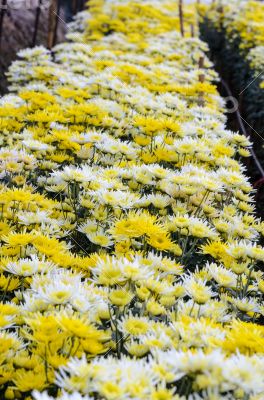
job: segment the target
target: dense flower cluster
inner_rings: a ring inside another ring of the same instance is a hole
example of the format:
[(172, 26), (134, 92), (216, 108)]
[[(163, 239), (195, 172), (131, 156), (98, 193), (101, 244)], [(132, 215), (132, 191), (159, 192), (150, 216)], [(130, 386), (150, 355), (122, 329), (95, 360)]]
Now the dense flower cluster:
[(264, 393), (263, 263), (264, 251), (258, 244), (264, 225), (255, 215), (252, 189), (239, 158), (249, 156), (250, 144), (246, 138), (225, 128), (224, 104), (213, 83), (217, 76), (205, 54), (207, 46), (192, 34), (196, 29), (194, 10), (189, 6), (184, 10), (185, 38), (180, 35), (177, 1), (90, 0), (89, 10), (78, 15), (68, 34), (69, 42), (56, 46), (51, 52), (41, 47), (21, 51), (9, 71), (10, 93), (0, 99), (1, 151), (0, 231), (1, 235), (0, 372), (1, 398), (47, 400), (116, 399), (187, 400), (243, 399), (262, 400)]

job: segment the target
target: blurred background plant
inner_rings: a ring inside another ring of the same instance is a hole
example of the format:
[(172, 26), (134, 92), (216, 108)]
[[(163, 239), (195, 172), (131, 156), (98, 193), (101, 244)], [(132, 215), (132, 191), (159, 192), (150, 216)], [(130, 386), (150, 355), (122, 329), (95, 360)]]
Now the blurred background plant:
[[(210, 57), (222, 79), (218, 88), (221, 94), (227, 99), (230, 93), (227, 93), (226, 85), (231, 89), (232, 95), (236, 101), (243, 125), (253, 144), (253, 148), (259, 163), (260, 169), (251, 157), (246, 163), (254, 186), (257, 191), (256, 202), (259, 214), (263, 216), (264, 186), (263, 168), (264, 164), (264, 150), (263, 146), (264, 134), (264, 84), (263, 80), (264, 64), (264, 31), (263, 27), (264, 5), (262, 1), (251, 1), (241, 0), (238, 8), (236, 1), (217, 0), (212, 2), (207, 6), (201, 1), (199, 8), (201, 38), (208, 43), (210, 50)], [(228, 113), (229, 125), (230, 129), (238, 131), (240, 127), (236, 115), (236, 111)]]

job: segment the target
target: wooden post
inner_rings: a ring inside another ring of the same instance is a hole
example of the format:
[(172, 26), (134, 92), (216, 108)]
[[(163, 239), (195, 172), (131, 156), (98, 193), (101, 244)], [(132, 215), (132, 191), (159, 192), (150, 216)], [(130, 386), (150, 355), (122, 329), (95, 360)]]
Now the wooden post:
[(48, 36), (47, 45), (48, 49), (51, 49), (55, 43), (56, 39), (56, 31), (58, 23), (59, 4), (58, 0), (51, 0), (49, 11), (48, 31)]
[(57, 33), (59, 21), (60, 16), (61, 4), (61, 0), (57, 0), (57, 9), (55, 22), (54, 33), (52, 46), (55, 46), (57, 38)]
[(193, 39), (195, 35), (194, 26), (192, 23), (190, 29), (191, 27), (191, 36)]
[[(204, 98), (204, 94), (202, 90), (199, 94), (198, 105), (202, 107), (204, 107), (205, 103)], [(199, 69), (203, 69), (204, 67), (204, 57), (200, 57), (199, 62)], [(199, 81), (200, 83), (204, 83), (205, 79), (205, 77), (204, 73), (200, 73), (202, 74), (199, 74)]]
[(36, 42), (38, 30), (40, 16), (42, 3), (42, 0), (39, 0), (38, 3), (38, 5), (36, 11), (36, 15), (34, 29), (32, 43), (31, 45), (33, 48), (36, 44)]
[(77, 12), (78, 10), (78, 0), (72, 0), (72, 12), (74, 16)]
[(199, 64), (199, 69), (203, 69), (204, 67), (204, 58), (202, 55), (199, 59), (199, 63), (198, 66)]
[(4, 17), (6, 13), (7, 9), (7, 0), (1, 0), (0, 18), (0, 45), (1, 47), (1, 42), (3, 31), (3, 27)]
[(181, 36), (184, 37), (184, 28), (183, 13), (183, 0), (179, 0), (179, 14), (180, 24), (180, 28)]

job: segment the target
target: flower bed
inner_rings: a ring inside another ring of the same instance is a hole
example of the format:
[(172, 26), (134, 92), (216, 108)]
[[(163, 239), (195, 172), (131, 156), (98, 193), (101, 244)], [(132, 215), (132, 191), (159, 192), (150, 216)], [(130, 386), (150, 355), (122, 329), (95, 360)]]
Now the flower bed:
[(0, 100), (1, 136), (1, 295), (1, 397), (8, 399), (17, 398), (43, 400), (58, 398), (66, 400), (93, 399), (261, 399), (264, 391), (263, 345), (264, 341), (263, 316), (263, 272), (264, 249), (257, 245), (264, 226), (254, 215), (252, 189), (239, 158), (249, 155), (247, 138), (225, 128), (224, 104), (213, 83), (217, 76), (205, 54), (207, 46), (192, 34), (197, 31), (194, 11), (191, 6), (184, 10), (185, 37), (181, 37), (177, 1), (137, 2), (91, 0), (89, 11), (80, 13), (68, 32), (69, 42), (57, 46), (50, 52), (41, 47), (21, 52), (9, 71), (10, 93)]

